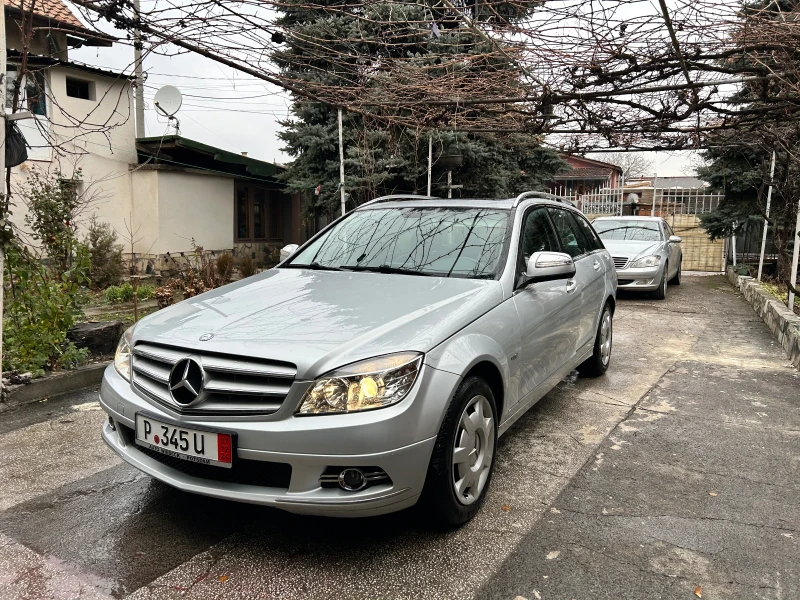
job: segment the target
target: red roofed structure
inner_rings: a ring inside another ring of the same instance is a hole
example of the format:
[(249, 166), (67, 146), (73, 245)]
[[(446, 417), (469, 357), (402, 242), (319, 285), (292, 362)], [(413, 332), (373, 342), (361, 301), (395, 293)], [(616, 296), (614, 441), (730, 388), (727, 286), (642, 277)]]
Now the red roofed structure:
[[(22, 16), (28, 14), (33, 6), (33, 47), (31, 51), (37, 54), (51, 56), (60, 55), (59, 58), (66, 59), (66, 48), (82, 46), (111, 46), (115, 38), (101, 32), (95, 31), (85, 26), (62, 0), (38, 0), (34, 3), (29, 0), (4, 0), (7, 17), (7, 47), (17, 49), (22, 48)], [(43, 48), (41, 43), (37, 44), (37, 37), (40, 42), (50, 33), (50, 48)], [(60, 35), (51, 35), (56, 31)]]
[(560, 156), (571, 168), (558, 172), (553, 178), (550, 188), (561, 191), (558, 193), (576, 193), (580, 194), (599, 189), (618, 188), (622, 182), (622, 170), (619, 166), (587, 158), (569, 155)]

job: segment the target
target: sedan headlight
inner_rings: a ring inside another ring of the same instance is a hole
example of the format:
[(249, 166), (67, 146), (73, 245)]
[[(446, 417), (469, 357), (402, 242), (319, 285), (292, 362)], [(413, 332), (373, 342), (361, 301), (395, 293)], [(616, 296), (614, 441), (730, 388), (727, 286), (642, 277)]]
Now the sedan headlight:
[(635, 261), (631, 264), (631, 268), (641, 268), (659, 266), (661, 258), (660, 255), (651, 255), (639, 259)]
[(402, 352), (357, 362), (335, 370), (317, 379), (305, 395), (298, 411), (297, 415), (308, 415), (346, 413), (385, 407), (395, 404), (404, 398), (413, 386), (420, 369), (423, 355), (416, 352)]
[(131, 347), (130, 347), (134, 326), (132, 326), (124, 332), (118, 344), (114, 359), (114, 366), (118, 373), (126, 380), (130, 382), (131, 374)]

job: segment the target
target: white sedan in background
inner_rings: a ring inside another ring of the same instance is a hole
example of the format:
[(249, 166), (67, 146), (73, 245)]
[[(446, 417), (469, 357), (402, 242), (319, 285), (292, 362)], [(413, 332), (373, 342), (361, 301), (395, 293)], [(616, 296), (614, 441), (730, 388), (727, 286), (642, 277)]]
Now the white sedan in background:
[(616, 270), (619, 289), (648, 292), (658, 299), (665, 299), (668, 284), (680, 285), (682, 255), (681, 238), (675, 235), (670, 225), (662, 217), (629, 216), (631, 217), (599, 217), (591, 223), (612, 256)]

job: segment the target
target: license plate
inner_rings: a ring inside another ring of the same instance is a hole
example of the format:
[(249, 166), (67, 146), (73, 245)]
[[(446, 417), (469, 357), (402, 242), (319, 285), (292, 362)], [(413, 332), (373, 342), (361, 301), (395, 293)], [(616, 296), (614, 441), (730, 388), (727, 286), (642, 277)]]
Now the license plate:
[(229, 468), (232, 466), (233, 444), (232, 434), (189, 428), (162, 422), (137, 412), (136, 417), (136, 443), (140, 445), (169, 456), (193, 462)]

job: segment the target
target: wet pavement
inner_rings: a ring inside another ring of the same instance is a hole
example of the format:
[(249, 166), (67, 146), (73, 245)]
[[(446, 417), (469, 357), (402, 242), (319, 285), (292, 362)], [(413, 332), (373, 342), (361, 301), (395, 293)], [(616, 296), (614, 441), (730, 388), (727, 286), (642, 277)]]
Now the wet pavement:
[(720, 277), (687, 277), (663, 302), (632, 296), (620, 298), (615, 321), (613, 366), (607, 375), (598, 379), (566, 379), (500, 439), (495, 475), (487, 502), (474, 522), (447, 534), (428, 530), (418, 509), (365, 520), (338, 520), (295, 516), (275, 510), (189, 495), (154, 481), (121, 463), (101, 442), (98, 431), (103, 418), (93, 389), (25, 407), (0, 419), (0, 598), (381, 598), (690, 598), (699, 584), (704, 598), (800, 598), (796, 563), (800, 565), (800, 379), (757, 316)]

